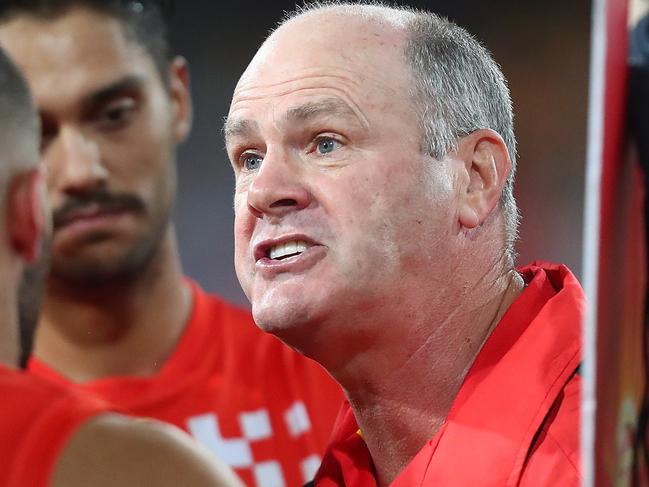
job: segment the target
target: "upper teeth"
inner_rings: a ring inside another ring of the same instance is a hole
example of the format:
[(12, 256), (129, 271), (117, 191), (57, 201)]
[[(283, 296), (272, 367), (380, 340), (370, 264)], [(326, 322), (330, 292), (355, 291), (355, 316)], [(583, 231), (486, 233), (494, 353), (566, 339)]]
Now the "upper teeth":
[(292, 242), (287, 242), (271, 247), (269, 251), (269, 257), (272, 259), (277, 259), (281, 258), (295, 254), (299, 254), (303, 252), (307, 249), (309, 245), (304, 241), (290, 241)]

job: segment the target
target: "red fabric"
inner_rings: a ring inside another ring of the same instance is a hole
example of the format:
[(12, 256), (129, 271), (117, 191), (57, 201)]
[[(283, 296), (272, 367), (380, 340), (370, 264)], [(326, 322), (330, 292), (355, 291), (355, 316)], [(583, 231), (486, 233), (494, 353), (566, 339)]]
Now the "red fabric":
[(107, 411), (108, 406), (104, 402), (92, 397), (86, 397), (46, 381), (31, 377), (23, 373), (0, 366), (0, 439), (0, 456), (2, 460), (0, 470), (0, 485), (4, 487), (44, 487), (49, 486), (56, 460), (73, 432), (84, 422), (93, 416)]
[[(486, 342), (469, 371), (441, 430), (427, 443), (394, 481), (392, 487), (436, 486), (453, 487), (494, 487), (513, 486), (534, 487), (579, 486), (579, 436), (580, 378), (575, 372), (581, 358), (580, 334), (584, 305), (583, 291), (576, 279), (564, 265), (534, 264), (520, 270), (527, 284), (526, 288), (510, 307)], [(335, 427), (332, 441), (316, 478), (316, 487), (346, 486), (351, 487), (377, 486), (370, 455), (357, 432), (358, 427), (350, 406), (345, 402)]]
[[(249, 486), (299, 486), (312, 478), (328, 440), (335, 417), (343, 398), (340, 388), (318, 364), (298, 354), (273, 337), (259, 330), (248, 313), (204, 292), (193, 283), (189, 283), (193, 290), (194, 302), (192, 315), (183, 336), (173, 354), (157, 375), (145, 378), (131, 377), (110, 377), (79, 385), (81, 389), (93, 392), (134, 415), (159, 419), (173, 424), (187, 431), (229, 464)], [(66, 380), (42, 362), (33, 359), (28, 366), (31, 373), (69, 384)]]

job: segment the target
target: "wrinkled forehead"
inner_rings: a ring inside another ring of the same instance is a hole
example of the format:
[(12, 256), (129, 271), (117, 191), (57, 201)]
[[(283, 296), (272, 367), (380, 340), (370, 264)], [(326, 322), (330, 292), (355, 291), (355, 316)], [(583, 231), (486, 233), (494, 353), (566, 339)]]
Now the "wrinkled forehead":
[(404, 54), (406, 34), (402, 23), (390, 21), (381, 17), (352, 14), (335, 11), (309, 12), (293, 19), (281, 26), (270, 36), (259, 50), (240, 79), (235, 92), (235, 100), (239, 92), (256, 85), (271, 85), (284, 82), (294, 76), (323, 68), (329, 68), (358, 73), (360, 83), (363, 78), (397, 88), (408, 75)]

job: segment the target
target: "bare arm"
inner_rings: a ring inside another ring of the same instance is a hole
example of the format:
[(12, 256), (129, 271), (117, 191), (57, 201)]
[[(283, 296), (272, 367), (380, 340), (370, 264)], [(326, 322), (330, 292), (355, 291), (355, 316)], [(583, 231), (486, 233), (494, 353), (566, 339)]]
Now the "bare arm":
[(155, 421), (131, 419), (112, 414), (106, 414), (90, 420), (74, 434), (58, 460), (52, 478), (52, 487), (112, 487), (116, 486), (131, 487), (151, 486), (157, 487), (243, 487), (242, 483), (226, 465), (203, 449), (190, 438), (175, 428)]

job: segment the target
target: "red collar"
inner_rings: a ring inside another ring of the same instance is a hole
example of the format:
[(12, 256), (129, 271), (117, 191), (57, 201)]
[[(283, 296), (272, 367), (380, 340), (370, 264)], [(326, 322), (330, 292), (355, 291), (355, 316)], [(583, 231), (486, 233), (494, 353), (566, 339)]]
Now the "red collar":
[[(422, 485), (442, 485), (446, 487), (483, 485), (487, 471), (490, 485), (516, 485), (533, 439), (556, 398), (581, 361), (580, 338), (584, 301), (583, 292), (575, 277), (565, 266), (541, 263), (518, 269), (528, 286), (509, 308), (479, 353), (450, 409), (445, 426), (420, 451), (393, 483), (391, 487), (412, 487)], [(351, 407), (346, 403), (340, 413), (334, 429), (331, 443), (316, 478), (316, 486), (372, 487), (376, 485), (372, 461), (363, 441), (356, 433), (358, 429)]]

